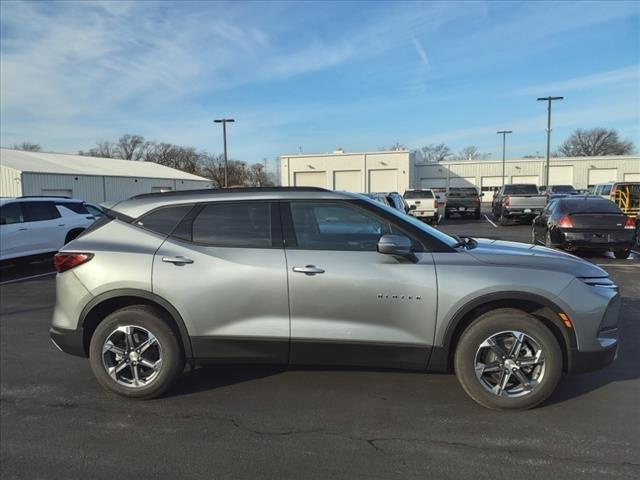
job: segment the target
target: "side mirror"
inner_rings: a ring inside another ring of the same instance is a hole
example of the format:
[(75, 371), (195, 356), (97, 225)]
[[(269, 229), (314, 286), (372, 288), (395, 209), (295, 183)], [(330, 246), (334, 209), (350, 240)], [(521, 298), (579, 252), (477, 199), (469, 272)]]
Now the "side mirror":
[(407, 237), (402, 235), (387, 234), (382, 236), (379, 240), (377, 247), (378, 252), (382, 254), (392, 255), (406, 257), (413, 256), (411, 240)]
[(414, 204), (409, 206), (409, 210), (416, 210), (417, 206)]

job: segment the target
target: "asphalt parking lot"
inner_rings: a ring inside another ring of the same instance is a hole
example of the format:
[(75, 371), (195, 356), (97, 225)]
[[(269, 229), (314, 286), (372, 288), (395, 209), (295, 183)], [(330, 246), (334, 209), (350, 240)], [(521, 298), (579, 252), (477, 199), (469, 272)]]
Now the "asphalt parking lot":
[[(1, 478), (229, 478), (381, 478), (517, 478), (540, 474), (552, 478), (640, 478), (640, 254), (623, 261), (604, 254), (591, 256), (587, 259), (604, 267), (621, 287), (623, 299), (619, 357), (611, 367), (588, 374), (564, 378), (552, 398), (539, 408), (524, 412), (495, 412), (477, 406), (465, 394), (453, 375), (392, 371), (215, 367), (188, 372), (168, 397), (146, 402), (129, 401), (104, 392), (94, 379), (87, 361), (59, 353), (48, 339), (48, 329), (55, 293), (50, 261), (2, 270), (0, 325), (1, 349)], [(530, 226), (494, 227), (488, 220), (452, 219), (442, 222), (441, 229), (450, 233), (528, 242)]]

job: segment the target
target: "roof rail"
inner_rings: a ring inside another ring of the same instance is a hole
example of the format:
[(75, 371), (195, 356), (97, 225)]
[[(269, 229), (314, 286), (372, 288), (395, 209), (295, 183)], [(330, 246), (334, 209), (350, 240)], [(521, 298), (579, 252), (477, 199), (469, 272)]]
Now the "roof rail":
[(170, 197), (180, 196), (199, 195), (226, 194), (231, 194), (235, 193), (239, 194), (255, 192), (285, 192), (289, 191), (308, 192), (326, 192), (331, 191), (326, 189), (318, 187), (239, 187), (237, 188), (215, 188), (203, 189), (185, 190), (162, 192), (155, 192), (136, 195), (129, 198), (134, 199), (147, 198)]
[(29, 198), (58, 198), (69, 199), (73, 199), (73, 197), (56, 195), (24, 195), (26, 196), (15, 197), (18, 198), (22, 198), (20, 199)]

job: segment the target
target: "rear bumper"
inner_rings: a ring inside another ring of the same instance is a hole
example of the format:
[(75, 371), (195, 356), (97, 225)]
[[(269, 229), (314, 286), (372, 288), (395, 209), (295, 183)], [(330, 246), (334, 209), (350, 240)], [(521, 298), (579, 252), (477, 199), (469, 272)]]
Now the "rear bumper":
[(69, 354), (86, 358), (87, 356), (84, 349), (83, 340), (83, 333), (82, 329), (73, 330), (69, 330), (55, 327), (51, 327), (49, 333), (50, 333), (50, 337), (55, 346), (62, 351)]
[(634, 243), (634, 231), (632, 230), (611, 233), (607, 232), (603, 233), (599, 232), (574, 232), (558, 229), (555, 236), (551, 238), (553, 242), (560, 245), (579, 248), (602, 249), (606, 248), (617, 249), (625, 249), (632, 248)]
[(540, 214), (543, 208), (504, 208), (504, 216), (509, 217), (532, 217), (536, 216)]
[(447, 212), (458, 213), (475, 213), (480, 211), (480, 206), (466, 206), (448, 205), (444, 208)]
[(438, 213), (434, 211), (425, 211), (413, 210), (409, 213), (417, 218), (424, 219), (437, 219), (438, 217)]

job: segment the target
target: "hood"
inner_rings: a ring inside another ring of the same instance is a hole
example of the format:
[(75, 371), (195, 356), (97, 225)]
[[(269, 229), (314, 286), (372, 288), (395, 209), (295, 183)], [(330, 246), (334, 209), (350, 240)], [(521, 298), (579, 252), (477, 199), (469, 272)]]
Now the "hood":
[(484, 263), (496, 265), (503, 265), (524, 266), (528, 268), (537, 268), (545, 270), (551, 270), (569, 274), (578, 277), (608, 277), (608, 272), (594, 264), (568, 253), (546, 247), (516, 242), (487, 239), (476, 239), (478, 246), (468, 251), (477, 260)]

